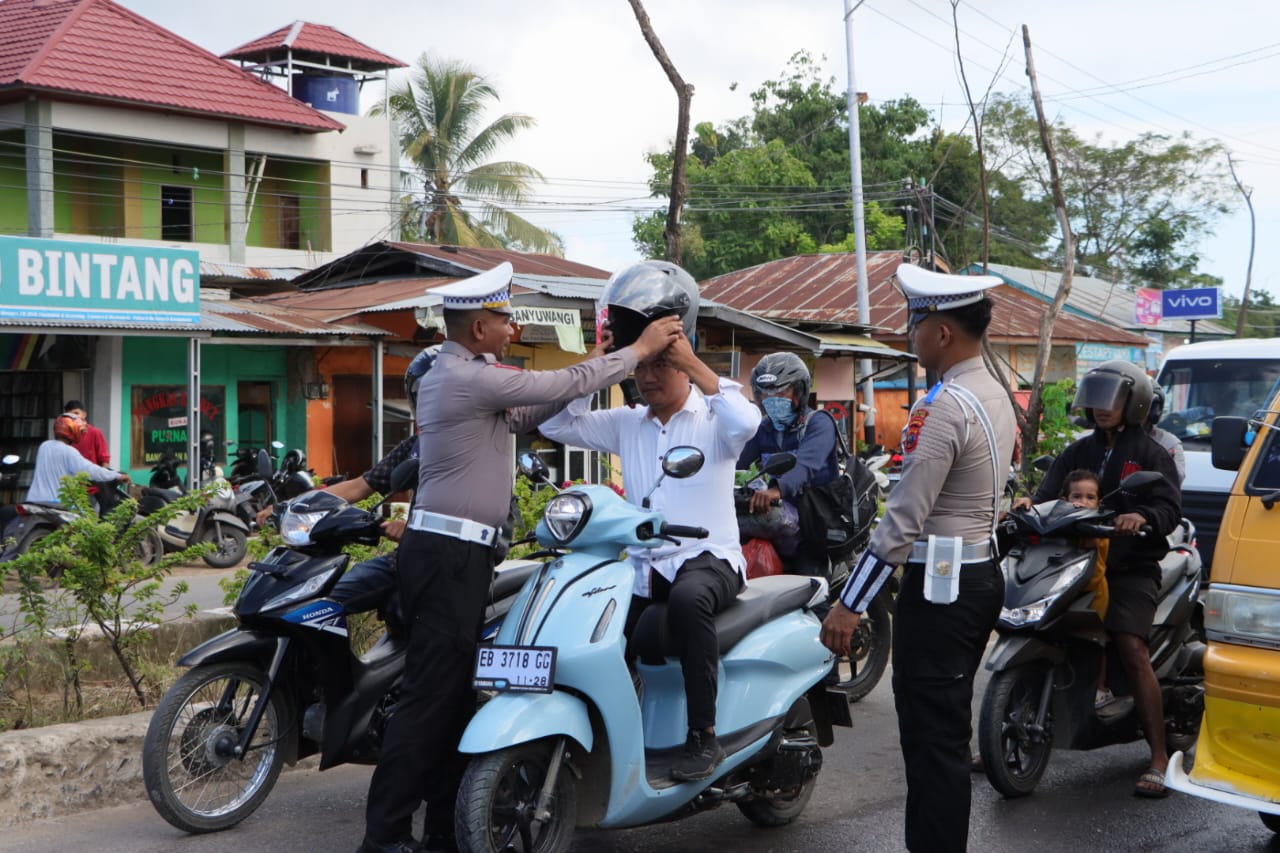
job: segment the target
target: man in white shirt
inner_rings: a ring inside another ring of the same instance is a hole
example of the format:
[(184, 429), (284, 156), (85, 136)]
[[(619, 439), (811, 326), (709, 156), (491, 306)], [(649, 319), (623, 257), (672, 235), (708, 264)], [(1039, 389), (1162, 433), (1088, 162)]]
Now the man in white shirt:
[(63, 477), (82, 472), (88, 473), (91, 481), (102, 483), (130, 482), (127, 474), (102, 467), (89, 461), (80, 454), (74, 445), (86, 431), (87, 422), (75, 414), (63, 413), (55, 419), (53, 430), (55, 437), (42, 443), (37, 451), (32, 483), (26, 498), (30, 502), (60, 503), (59, 491)]
[[(741, 393), (739, 383), (720, 378), (696, 356), (688, 338), (682, 334), (663, 354), (637, 364), (634, 376), (647, 406), (589, 411), (589, 399), (580, 399), (539, 427), (542, 433), (553, 440), (620, 456), (627, 499), (636, 504), (649, 494), (661, 473), (661, 458), (672, 446), (696, 446), (707, 458), (702, 470), (688, 479), (666, 479), (650, 498), (650, 507), (675, 523), (705, 527), (711, 534), (705, 539), (688, 539), (628, 552), (637, 575), (631, 619), (651, 600), (667, 600), (668, 631), (681, 651), (690, 729), (684, 755), (676, 761), (671, 774), (677, 780), (707, 779), (725, 755), (715, 736), (715, 710), (719, 648), (713, 618), (734, 600), (745, 581), (745, 563), (739, 543), (733, 496), (735, 462), (746, 443), (755, 433), (761, 415)], [(607, 337), (593, 355), (604, 352), (611, 340)]]

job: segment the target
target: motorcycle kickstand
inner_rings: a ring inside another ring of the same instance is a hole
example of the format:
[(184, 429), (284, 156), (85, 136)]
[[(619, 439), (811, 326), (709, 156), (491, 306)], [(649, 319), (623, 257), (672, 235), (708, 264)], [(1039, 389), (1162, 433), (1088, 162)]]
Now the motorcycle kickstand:
[(545, 823), (551, 818), (550, 805), (559, 773), (566, 760), (566, 738), (560, 737), (553, 749), (548, 771), (534, 810), (534, 820)]

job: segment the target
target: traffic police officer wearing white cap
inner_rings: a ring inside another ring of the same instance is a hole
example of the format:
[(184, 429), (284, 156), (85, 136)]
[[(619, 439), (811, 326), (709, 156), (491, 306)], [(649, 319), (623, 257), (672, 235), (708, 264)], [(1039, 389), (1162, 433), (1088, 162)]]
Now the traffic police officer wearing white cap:
[(908, 307), (908, 335), (922, 367), (940, 372), (943, 379), (913, 406), (902, 440), (902, 478), (889, 495), (884, 516), (854, 568), (837, 604), (822, 625), (822, 642), (835, 652), (846, 651), (861, 614), (898, 565), (905, 566), (895, 612), (893, 685), (908, 786), (905, 820), (907, 849), (932, 853), (966, 850), (970, 804), (970, 750), (973, 679), (1002, 604), (1004, 585), (993, 543), (1002, 490), (1012, 457), (1017, 424), (1007, 390), (989, 374), (981, 355), (982, 340), (990, 320), (992, 303), (984, 291), (1002, 281), (994, 276), (952, 276), (903, 263), (895, 273)]
[(471, 687), (476, 643), (494, 567), (494, 544), (498, 528), (507, 517), (515, 474), (509, 435), (531, 431), (572, 400), (623, 380), (641, 360), (660, 354), (682, 332), (679, 317), (654, 321), (632, 346), (558, 371), (524, 371), (500, 363), (511, 337), (509, 289), (513, 270), (509, 263), (431, 292), (442, 297), (447, 336), (433, 367), (420, 383), (416, 408), (419, 437), (420, 478), (407, 529), (399, 547), (398, 587), (410, 632), (401, 695), (389, 723), (370, 787), (362, 851), (402, 853), (421, 849), (411, 834), (411, 817), (424, 799), (428, 802), (425, 849), (456, 850), (452, 836), (454, 802), (464, 766), (455, 749), (476, 704)]

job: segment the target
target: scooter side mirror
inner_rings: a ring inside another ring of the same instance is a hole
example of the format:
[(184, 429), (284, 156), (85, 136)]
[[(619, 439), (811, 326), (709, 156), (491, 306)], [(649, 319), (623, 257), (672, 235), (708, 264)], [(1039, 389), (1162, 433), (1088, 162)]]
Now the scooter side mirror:
[(546, 482), (548, 478), (548, 470), (546, 465), (535, 452), (526, 451), (519, 454), (518, 459), (519, 472), (526, 477), (537, 482)]
[(277, 440), (271, 440), (270, 445), (273, 449), (278, 450), (283, 449), (285, 445), (281, 441)]
[(1055, 457), (1048, 455), (1044, 455), (1033, 460), (1032, 464), (1035, 469), (1043, 472), (1047, 472), (1052, 467)]
[(762, 467), (762, 473), (774, 477), (784, 474), (793, 469), (797, 463), (797, 458), (795, 454), (790, 452), (779, 452), (771, 455)]
[(419, 475), (419, 461), (416, 457), (403, 461), (393, 469), (389, 482), (392, 495), (393, 494), (413, 488), (417, 485)]
[[(705, 455), (698, 449), (691, 446), (677, 446), (669, 450), (664, 456), (662, 462), (662, 469), (665, 475), (677, 479), (682, 479), (690, 477), (700, 471), (705, 462)], [(794, 455), (792, 461), (794, 465)]]
[(1127, 492), (1134, 492), (1138, 493), (1149, 490), (1153, 486), (1164, 479), (1163, 475), (1155, 471), (1140, 471), (1129, 475), (1120, 481), (1120, 489)]
[(274, 466), (270, 456), (265, 449), (261, 449), (257, 452), (256, 463), (257, 475), (262, 479), (270, 481), (274, 473)]

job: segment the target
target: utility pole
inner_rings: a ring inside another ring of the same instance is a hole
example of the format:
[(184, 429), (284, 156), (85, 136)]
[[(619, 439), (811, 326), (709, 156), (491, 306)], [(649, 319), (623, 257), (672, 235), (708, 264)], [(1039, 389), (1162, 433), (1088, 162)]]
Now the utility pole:
[[(851, 165), (852, 199), (855, 241), (855, 265), (857, 280), (858, 322), (865, 327), (871, 326), (869, 299), (869, 285), (867, 277), (864, 197), (862, 179), (859, 110), (859, 97), (855, 83), (854, 56), (853, 14), (866, 0), (860, 0), (851, 6), (851, 0), (844, 0), (844, 16), (847, 54), (847, 99), (849, 118), (849, 142)], [(864, 414), (864, 433), (866, 444), (876, 444), (874, 388), (871, 377), (872, 367), (870, 359), (861, 359), (859, 371), (864, 378), (862, 389), (862, 402), (866, 410)]]

